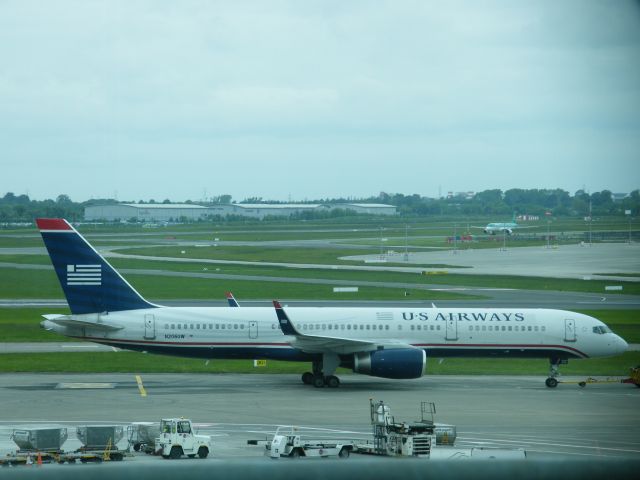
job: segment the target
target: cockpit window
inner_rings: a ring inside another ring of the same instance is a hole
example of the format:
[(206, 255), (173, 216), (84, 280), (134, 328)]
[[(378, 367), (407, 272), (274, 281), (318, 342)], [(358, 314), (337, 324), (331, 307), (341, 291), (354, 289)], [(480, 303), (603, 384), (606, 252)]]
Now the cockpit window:
[(611, 333), (611, 331), (608, 327), (604, 326), (594, 326), (593, 328), (593, 332), (597, 334), (602, 334)]

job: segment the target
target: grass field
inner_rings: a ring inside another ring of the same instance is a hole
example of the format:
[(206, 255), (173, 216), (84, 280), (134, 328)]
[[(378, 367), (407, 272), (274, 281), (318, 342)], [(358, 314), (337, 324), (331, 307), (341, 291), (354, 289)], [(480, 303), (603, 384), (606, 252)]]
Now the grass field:
[[(60, 372), (64, 373), (79, 372), (108, 373), (252, 373), (272, 374), (279, 373), (302, 373), (310, 369), (308, 363), (268, 361), (267, 367), (255, 368), (251, 360), (212, 360), (207, 366), (204, 360), (188, 359), (122, 351), (121, 352), (87, 353), (46, 353), (0, 354), (0, 373), (21, 372)], [(548, 359), (446, 359), (441, 363), (435, 358), (429, 358), (427, 365), (427, 375), (451, 374), (462, 375), (482, 374), (489, 375), (540, 375), (543, 379), (548, 373)], [(569, 365), (563, 365), (560, 372), (564, 375), (627, 375), (631, 367), (640, 364), (640, 352), (628, 352), (618, 357), (569, 361)], [(349, 370), (340, 369), (336, 372), (340, 375), (349, 374)]]
[[(381, 271), (361, 271), (341, 269), (303, 269), (271, 266), (227, 264), (208, 264), (195, 260), (191, 262), (180, 262), (111, 258), (110, 263), (119, 269), (129, 268), (149, 269), (199, 273), (205, 272), (233, 275), (247, 275), (337, 280), (336, 284), (345, 281), (390, 282), (421, 285), (445, 285), (465, 287), (498, 288), (512, 288), (530, 290), (571, 291), (603, 293), (610, 281), (593, 279), (589, 280), (490, 275), (464, 275), (453, 273), (442, 275), (420, 275), (412, 273)], [(5, 281), (0, 293), (1, 298), (61, 298), (62, 293), (52, 271), (4, 269), (0, 268), (0, 275)], [(0, 262), (50, 265), (49, 257), (42, 255), (0, 255)], [(616, 282), (624, 287), (621, 292), (607, 292), (607, 295), (618, 294), (640, 294), (640, 282)], [(139, 289), (145, 289), (147, 280), (143, 278), (140, 285), (133, 285)], [(250, 292), (246, 298), (264, 298)], [(165, 297), (168, 298), (202, 298), (198, 297)]]

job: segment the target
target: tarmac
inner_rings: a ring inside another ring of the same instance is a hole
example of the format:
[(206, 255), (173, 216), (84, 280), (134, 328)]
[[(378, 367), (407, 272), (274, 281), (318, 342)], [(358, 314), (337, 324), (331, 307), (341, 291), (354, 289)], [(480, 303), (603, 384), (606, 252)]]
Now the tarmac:
[[(457, 250), (441, 250), (426, 252), (410, 252), (406, 261), (403, 252), (396, 252), (390, 255), (360, 255), (340, 258), (346, 260), (376, 261), (378, 266), (383, 266), (385, 262), (416, 264), (443, 264), (466, 268), (449, 269), (450, 273), (484, 275), (519, 275), (556, 278), (593, 279), (620, 281), (640, 281), (640, 243), (604, 243), (568, 245), (549, 248), (539, 246), (510, 248), (507, 240), (507, 249), (466, 249), (462, 243)], [(621, 276), (615, 274), (626, 274)]]
[[(637, 407), (640, 389), (632, 385), (620, 383), (620, 378), (608, 379), (609, 383), (588, 384), (584, 389), (573, 383), (562, 383), (555, 389), (545, 388), (543, 377), (516, 376), (430, 376), (408, 381), (389, 380), (357, 375), (344, 375), (339, 389), (318, 389), (303, 385), (298, 375), (220, 374), (142, 374), (139, 384), (133, 374), (1, 374), (0, 382), (0, 456), (16, 448), (8, 438), (13, 429), (56, 425), (69, 428), (69, 439), (63, 448), (68, 451), (80, 447), (74, 433), (77, 425), (126, 424), (136, 421), (158, 421), (164, 417), (182, 416), (193, 419), (201, 434), (211, 435), (214, 443), (212, 459), (263, 457), (264, 447), (247, 445), (248, 439), (265, 439), (280, 425), (296, 425), (305, 435), (328, 438), (370, 438), (369, 399), (382, 400), (389, 405), (396, 420), (411, 421), (420, 419), (420, 401), (436, 403), (436, 422), (457, 425), (456, 446), (461, 448), (482, 447), (525, 448), (528, 458), (539, 459), (559, 458), (576, 459), (613, 458), (640, 459), (640, 412)], [(135, 461), (161, 461), (158, 457), (136, 456)], [(123, 449), (127, 443), (124, 439), (117, 445)]]

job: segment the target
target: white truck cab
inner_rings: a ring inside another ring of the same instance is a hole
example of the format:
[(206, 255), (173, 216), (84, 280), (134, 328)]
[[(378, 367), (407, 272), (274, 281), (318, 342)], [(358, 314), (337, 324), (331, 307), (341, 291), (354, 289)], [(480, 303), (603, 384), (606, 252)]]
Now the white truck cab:
[(177, 459), (185, 455), (192, 459), (197, 455), (201, 458), (206, 458), (210, 452), (211, 446), (211, 441), (209, 436), (195, 434), (191, 420), (182, 418), (170, 418), (168, 419), (162, 419), (160, 423), (160, 437), (155, 441), (156, 449), (156, 454), (164, 456), (162, 458)]

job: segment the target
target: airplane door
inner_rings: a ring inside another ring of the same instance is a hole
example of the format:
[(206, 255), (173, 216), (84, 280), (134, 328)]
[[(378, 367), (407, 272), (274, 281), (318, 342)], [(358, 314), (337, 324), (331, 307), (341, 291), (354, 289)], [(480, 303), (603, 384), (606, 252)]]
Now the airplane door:
[(155, 318), (153, 314), (146, 314), (144, 318), (145, 326), (144, 338), (147, 339), (155, 339)]
[(250, 338), (254, 339), (258, 337), (258, 325), (256, 321), (249, 321), (249, 338)]
[(446, 327), (446, 335), (445, 339), (448, 340), (456, 340), (458, 339), (457, 332), (457, 321), (454, 319), (450, 318), (447, 322)]
[(571, 319), (565, 319), (565, 336), (564, 340), (567, 342), (576, 342), (575, 320)]

